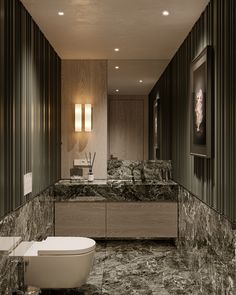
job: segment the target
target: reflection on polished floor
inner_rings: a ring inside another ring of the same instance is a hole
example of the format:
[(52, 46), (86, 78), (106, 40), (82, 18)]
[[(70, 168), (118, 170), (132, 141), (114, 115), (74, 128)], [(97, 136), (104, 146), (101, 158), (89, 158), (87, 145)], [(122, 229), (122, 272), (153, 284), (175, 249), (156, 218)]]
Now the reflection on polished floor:
[(176, 248), (174, 244), (170, 242), (156, 241), (106, 241), (98, 242), (94, 268), (88, 280), (86, 285), (79, 289), (67, 290), (55, 290), (51, 291), (43, 290), (42, 295), (60, 295), (64, 294), (69, 295), (132, 295), (136, 294), (141, 295), (194, 294), (211, 295), (218, 295), (226, 294), (231, 295), (235, 294), (234, 287), (234, 277), (235, 271), (234, 267), (230, 268), (217, 261), (215, 256), (207, 255), (207, 259), (198, 258), (190, 253), (180, 253)]

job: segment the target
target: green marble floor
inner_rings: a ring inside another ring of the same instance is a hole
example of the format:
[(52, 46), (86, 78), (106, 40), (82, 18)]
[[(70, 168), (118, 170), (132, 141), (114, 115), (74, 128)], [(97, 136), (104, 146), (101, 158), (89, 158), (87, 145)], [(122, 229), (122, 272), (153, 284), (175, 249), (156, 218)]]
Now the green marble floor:
[(209, 254), (201, 253), (197, 256), (190, 253), (181, 253), (176, 249), (175, 245), (169, 242), (153, 241), (109, 241), (105, 242), (98, 242), (93, 271), (91, 273), (86, 285), (78, 289), (64, 290), (46, 290), (42, 291), (42, 295), (60, 295), (64, 294), (69, 295), (137, 295), (135, 294), (144, 295), (190, 294), (197, 295), (232, 295), (236, 294), (234, 290), (235, 284), (235, 276), (236, 270), (234, 264), (232, 267), (224, 265), (216, 260), (217, 259)]

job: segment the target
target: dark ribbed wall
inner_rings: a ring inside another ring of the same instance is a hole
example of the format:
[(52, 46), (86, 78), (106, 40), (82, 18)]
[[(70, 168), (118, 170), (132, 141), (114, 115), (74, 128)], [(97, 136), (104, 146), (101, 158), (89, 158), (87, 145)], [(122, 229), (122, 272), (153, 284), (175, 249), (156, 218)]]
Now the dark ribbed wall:
[[(172, 146), (170, 156), (173, 161), (174, 179), (209, 205), (213, 207), (234, 221), (236, 221), (236, 104), (235, 74), (236, 64), (236, 5), (235, 0), (212, 0), (205, 10), (155, 86), (150, 94), (150, 105), (158, 92), (160, 92), (161, 103), (162, 107), (162, 120), (167, 121), (172, 120), (172, 124), (167, 129), (162, 128), (163, 145), (161, 147), (168, 155), (169, 151), (167, 145), (172, 139)], [(212, 159), (206, 159), (190, 156), (190, 66), (192, 59), (202, 51), (208, 45), (212, 45), (214, 50), (214, 92), (213, 96), (214, 112), (214, 122), (213, 126), (214, 138), (214, 155)], [(172, 116), (168, 113), (168, 109), (172, 109)], [(150, 118), (150, 126), (152, 123), (152, 118)]]
[(164, 75), (161, 77), (160, 81), (156, 84), (152, 90), (149, 95), (149, 134), (151, 135), (149, 138), (149, 159), (154, 159), (155, 157), (153, 148), (154, 144), (153, 139), (153, 134), (154, 130), (153, 125), (153, 107), (155, 99), (159, 99), (160, 112), (158, 121), (159, 125), (158, 129), (160, 133), (159, 135), (160, 155), (160, 159), (167, 160), (171, 160), (171, 154), (172, 138), (171, 134), (172, 126), (172, 110), (170, 106), (171, 97), (172, 93), (172, 86), (171, 79), (168, 78), (172, 74), (170, 65), (166, 70)]
[(31, 197), (38, 193), (60, 178), (60, 59), (52, 48), (19, 0), (0, 0), (1, 10), (1, 25), (0, 29), (1, 43), (1, 56), (0, 129), (0, 174), (1, 178), (0, 197), (0, 216), (16, 208), (26, 201), (23, 195), (23, 175), (32, 171), (33, 175), (33, 190)]
[(4, 40), (3, 29), (4, 29), (3, 24), (3, 0), (0, 0), (0, 177), (0, 217), (3, 213), (4, 209), (4, 179), (3, 177), (4, 173), (3, 152), (4, 152), (3, 147), (4, 142), (3, 133), (3, 113), (4, 103), (3, 96), (4, 98), (3, 77), (3, 67), (2, 65), (4, 60), (3, 53), (3, 45)]

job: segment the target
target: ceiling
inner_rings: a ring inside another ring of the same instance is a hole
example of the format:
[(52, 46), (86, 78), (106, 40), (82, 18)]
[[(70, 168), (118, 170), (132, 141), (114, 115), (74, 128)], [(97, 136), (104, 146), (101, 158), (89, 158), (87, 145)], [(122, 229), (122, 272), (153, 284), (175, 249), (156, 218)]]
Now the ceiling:
[[(56, 51), (62, 59), (109, 59), (108, 83), (109, 93), (114, 93), (114, 89), (120, 89), (119, 94), (148, 94), (167, 64), (177, 50), (208, 3), (208, 0), (20, 0), (24, 5)], [(118, 62), (121, 68), (115, 71), (111, 68)], [(169, 10), (170, 16), (161, 15), (163, 10)], [(58, 11), (63, 11), (65, 16), (59, 16)], [(115, 52), (113, 48), (120, 48), (119, 52)], [(138, 83), (141, 78), (144, 83)]]
[[(108, 60), (108, 81), (109, 79), (108, 88), (108, 94), (122, 94), (131, 95), (135, 94), (142, 95), (147, 95), (150, 91), (156, 82), (158, 78), (164, 70), (169, 60)], [(114, 69), (118, 65), (120, 69)], [(115, 92), (117, 88), (120, 92)], [(138, 82), (142, 79), (142, 83)]]

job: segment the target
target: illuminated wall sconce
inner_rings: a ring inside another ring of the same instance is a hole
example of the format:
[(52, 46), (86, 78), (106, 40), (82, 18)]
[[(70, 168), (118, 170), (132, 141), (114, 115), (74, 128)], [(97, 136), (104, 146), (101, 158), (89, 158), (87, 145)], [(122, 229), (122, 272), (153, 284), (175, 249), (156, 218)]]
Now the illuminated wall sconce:
[(75, 131), (77, 132), (81, 132), (82, 130), (82, 104), (75, 104)]
[(86, 132), (90, 132), (92, 129), (92, 108), (91, 104), (85, 104), (85, 130)]
[(79, 104), (75, 104), (75, 130), (76, 132), (80, 132), (83, 131), (88, 132), (92, 131), (92, 105), (90, 104), (84, 104), (86, 105)]

